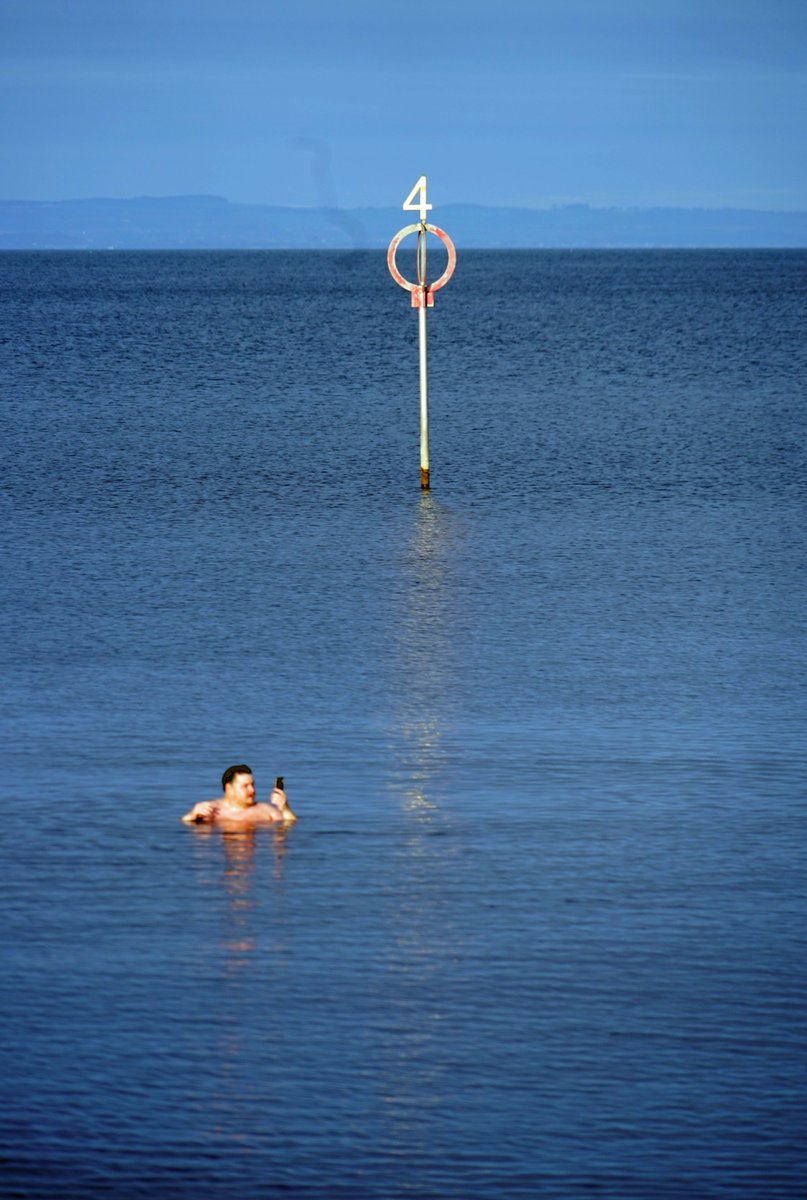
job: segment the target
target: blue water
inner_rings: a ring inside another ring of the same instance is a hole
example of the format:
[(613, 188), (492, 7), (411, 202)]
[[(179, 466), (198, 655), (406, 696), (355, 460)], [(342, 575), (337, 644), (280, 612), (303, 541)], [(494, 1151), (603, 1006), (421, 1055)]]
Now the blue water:
[[(805, 935), (805, 509), (807, 254), (798, 252), (461, 252), (457, 272), (430, 314), (432, 493), (419, 492), (416, 316), (377, 253), (0, 254), (3, 769), (0, 1195), (27, 1199), (396, 1200), (803, 1198), (807, 1184), (807, 939)], [(280, 773), (301, 821), (289, 831), (244, 838), (185, 828), (178, 818), (194, 801), (217, 794), (220, 771), (238, 760), (252, 765), (263, 799)]]

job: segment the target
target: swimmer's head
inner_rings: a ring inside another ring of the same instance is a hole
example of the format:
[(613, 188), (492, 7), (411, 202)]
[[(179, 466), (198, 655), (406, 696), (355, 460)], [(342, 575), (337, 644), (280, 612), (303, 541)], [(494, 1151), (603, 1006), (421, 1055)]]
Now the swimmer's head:
[(253, 775), (252, 768), (245, 764), (238, 764), (227, 768), (223, 774), (222, 779), (222, 786), (223, 790), (227, 789), (228, 784), (230, 784), (237, 775)]

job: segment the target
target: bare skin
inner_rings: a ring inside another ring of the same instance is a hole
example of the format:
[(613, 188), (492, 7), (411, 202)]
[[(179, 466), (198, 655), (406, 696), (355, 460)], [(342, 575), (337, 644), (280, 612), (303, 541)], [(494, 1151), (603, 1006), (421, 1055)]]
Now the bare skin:
[(237, 774), (226, 786), (223, 796), (215, 800), (198, 803), (180, 819), (187, 824), (212, 824), (226, 831), (237, 831), (265, 825), (290, 824), (298, 819), (291, 809), (284, 791), (275, 787), (267, 803), (258, 803), (255, 798), (256, 792), (253, 774)]

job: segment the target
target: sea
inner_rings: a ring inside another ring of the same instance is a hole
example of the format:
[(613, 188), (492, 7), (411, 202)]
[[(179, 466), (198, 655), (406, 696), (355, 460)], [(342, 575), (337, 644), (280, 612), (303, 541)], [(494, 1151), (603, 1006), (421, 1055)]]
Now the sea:
[[(462, 251), (428, 315), (431, 490), (420, 489), (418, 316), (378, 252), (8, 252), (0, 255), (2, 822), (0, 861), (0, 1197), (30, 1200), (802, 1200), (807, 1192), (807, 534), (807, 251)], [(181, 824), (191, 804), (220, 794), (224, 768), (251, 765), (262, 800), (282, 775), (298, 824), (239, 836)]]

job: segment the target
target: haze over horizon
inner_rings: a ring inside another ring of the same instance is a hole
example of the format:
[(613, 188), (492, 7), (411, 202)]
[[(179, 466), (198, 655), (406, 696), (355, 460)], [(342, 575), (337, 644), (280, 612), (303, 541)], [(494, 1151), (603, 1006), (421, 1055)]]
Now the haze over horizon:
[(0, 14), (3, 200), (56, 200), (212, 194), (240, 203), (311, 207), (399, 206), (419, 175), (427, 174), (433, 204), (465, 203), (536, 208), (575, 203), (603, 206), (723, 207), (774, 210), (807, 210), (807, 157), (804, 153), (807, 92), (807, 6), (790, 0), (606, 0), (502, 0), (495, 8), (478, 0), (411, 1), (400, 5), (381, 0), (300, 0), (292, 7), (262, 0), (80, 0), (4, 0)]

